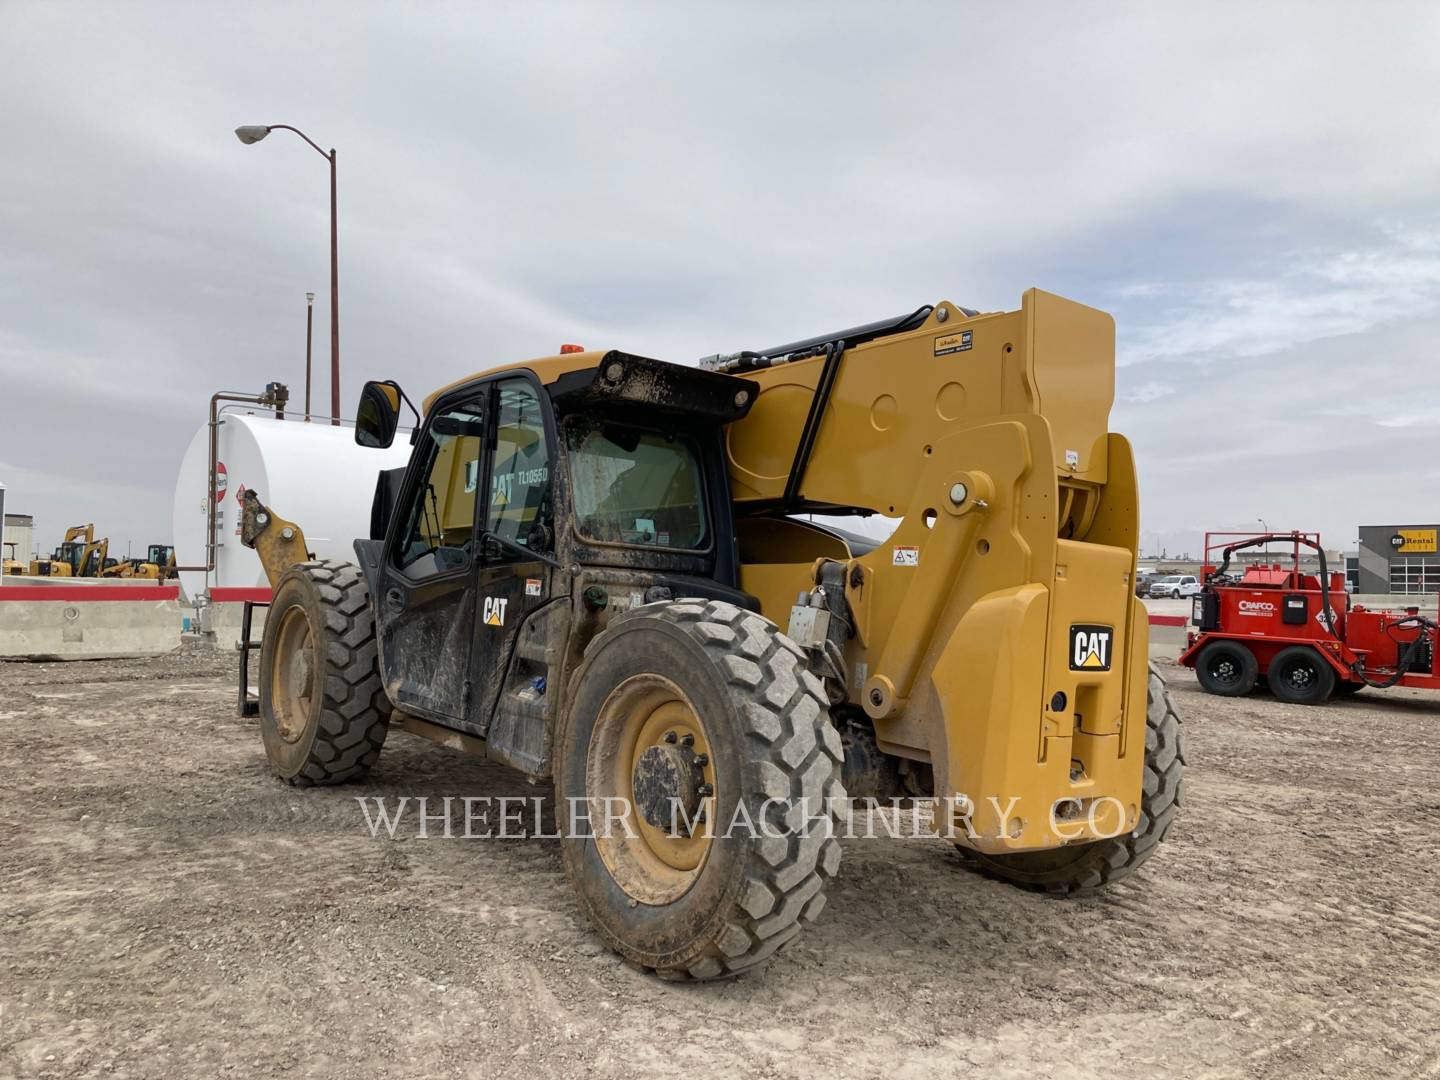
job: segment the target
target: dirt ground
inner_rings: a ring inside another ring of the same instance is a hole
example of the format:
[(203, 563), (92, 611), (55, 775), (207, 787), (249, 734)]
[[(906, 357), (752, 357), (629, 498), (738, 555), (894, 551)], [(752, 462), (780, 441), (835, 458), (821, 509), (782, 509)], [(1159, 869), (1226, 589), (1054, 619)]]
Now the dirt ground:
[(1202, 696), (1188, 670), (1166, 668), (1187, 727), (1189, 761), (1183, 815), (1170, 841), (1136, 878), (1083, 901), (1036, 896), (969, 874), (941, 840), (850, 839), (821, 924), (763, 972), (731, 983), (675, 987), (632, 970), (596, 945), (567, 890), (555, 840), (427, 840), (371, 838), (354, 796), (541, 795), (508, 772), (396, 733), (363, 786), (296, 791), (269, 776), (255, 724), (233, 716), (233, 656), (189, 654), (148, 661), (0, 665), (0, 1076), (349, 1076), (1180, 1077), (1440, 1076), (1440, 697), (1409, 691), (1369, 692), (1318, 710), (1286, 706), (1260, 695), (1237, 701)]

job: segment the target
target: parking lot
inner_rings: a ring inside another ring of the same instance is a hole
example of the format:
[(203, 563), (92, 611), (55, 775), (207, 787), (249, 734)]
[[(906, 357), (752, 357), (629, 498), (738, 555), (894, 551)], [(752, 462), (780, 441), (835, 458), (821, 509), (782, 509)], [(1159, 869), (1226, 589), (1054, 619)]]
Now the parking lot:
[(295, 791), (269, 776), (254, 723), (233, 716), (232, 656), (197, 653), (152, 660), (0, 666), (0, 1075), (37, 1076), (449, 1076), (1267, 1077), (1440, 1074), (1440, 908), (1439, 698), (1412, 691), (1370, 692), (1317, 709), (1202, 696), (1190, 671), (1165, 666), (1187, 728), (1189, 763), (1183, 815), (1169, 843), (1137, 876), (1099, 897), (1065, 901), (1025, 893), (969, 874), (940, 840), (850, 839), (822, 923), (763, 972), (726, 984), (678, 987), (628, 969), (588, 934), (563, 878), (555, 840), (372, 839), (354, 797), (543, 795), (505, 771), (396, 734), (363, 786)]

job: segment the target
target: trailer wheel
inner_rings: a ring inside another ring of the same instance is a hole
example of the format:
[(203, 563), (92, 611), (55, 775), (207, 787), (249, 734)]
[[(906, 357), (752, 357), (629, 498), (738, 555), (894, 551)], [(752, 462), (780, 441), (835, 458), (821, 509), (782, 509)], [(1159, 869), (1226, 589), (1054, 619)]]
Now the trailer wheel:
[(957, 846), (960, 856), (972, 867), (985, 874), (1029, 889), (1064, 894), (1087, 894), (1131, 874), (1153, 854), (1172, 826), (1181, 806), (1185, 754), (1181, 722), (1160, 675), (1152, 663), (1149, 669), (1145, 766), (1139, 820), (1132, 833), (1081, 845), (1073, 845), (1052, 850), (992, 855)]
[(1335, 689), (1336, 677), (1333, 668), (1310, 646), (1296, 645), (1283, 650), (1271, 662), (1267, 671), (1270, 690), (1276, 698), (1289, 703), (1312, 705), (1324, 703)]
[(374, 624), (366, 583), (358, 567), (347, 562), (326, 560), (296, 564), (287, 570), (275, 589), (263, 636), (260, 670), (260, 726), (267, 759), (278, 776), (296, 786), (335, 784), (363, 777), (377, 759), (387, 735), (390, 707), (380, 678)]
[(838, 870), (840, 851), (830, 816), (843, 805), (841, 737), (831, 723), (823, 685), (803, 667), (802, 653), (772, 622), (728, 603), (686, 600), (646, 605), (617, 617), (588, 646), (560, 732), (555, 767), (564, 869), (599, 937), (624, 958), (669, 980), (721, 979), (758, 967), (817, 917), (825, 902), (823, 890)]
[(1196, 676), (1202, 688), (1209, 693), (1222, 696), (1243, 696), (1254, 688), (1258, 674), (1258, 663), (1253, 653), (1244, 645), (1228, 640), (1217, 640), (1209, 643), (1201, 650), (1195, 665)]

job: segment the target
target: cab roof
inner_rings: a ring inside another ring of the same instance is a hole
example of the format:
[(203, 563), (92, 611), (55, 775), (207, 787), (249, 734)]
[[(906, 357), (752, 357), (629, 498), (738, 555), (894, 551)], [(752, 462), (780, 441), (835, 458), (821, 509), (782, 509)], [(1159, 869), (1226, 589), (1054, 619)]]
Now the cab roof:
[(427, 416), (435, 401), (446, 393), (473, 382), (507, 371), (531, 371), (543, 385), (550, 385), (568, 373), (596, 368), (612, 350), (602, 349), (549, 355), (530, 360), (501, 365), (476, 372), (447, 384), (428, 395), (423, 401), (423, 411)]

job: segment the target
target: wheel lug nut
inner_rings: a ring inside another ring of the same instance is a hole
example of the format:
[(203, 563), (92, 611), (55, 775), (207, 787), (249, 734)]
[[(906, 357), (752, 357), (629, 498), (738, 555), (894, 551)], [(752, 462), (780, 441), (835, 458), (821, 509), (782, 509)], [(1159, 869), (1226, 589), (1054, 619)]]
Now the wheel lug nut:
[(676, 732), (671, 731), (667, 731), (663, 737), (665, 743), (674, 744), (677, 740)]
[(712, 785), (708, 783), (704, 783), (698, 786), (697, 791), (701, 797), (707, 797), (713, 795), (714, 790)]
[(681, 745), (692, 746), (694, 743), (694, 738), (693, 734), (687, 734), (680, 738)]
[(703, 767), (709, 763), (709, 758), (707, 754), (702, 753), (695, 756), (693, 763), (696, 767)]

